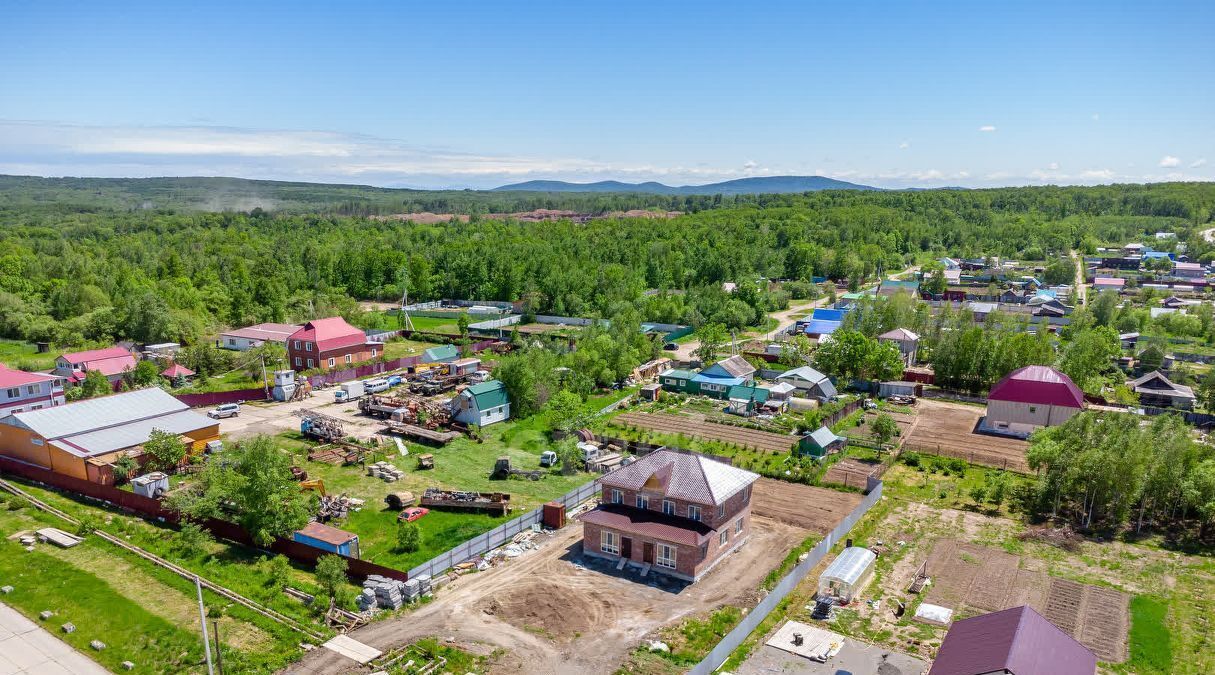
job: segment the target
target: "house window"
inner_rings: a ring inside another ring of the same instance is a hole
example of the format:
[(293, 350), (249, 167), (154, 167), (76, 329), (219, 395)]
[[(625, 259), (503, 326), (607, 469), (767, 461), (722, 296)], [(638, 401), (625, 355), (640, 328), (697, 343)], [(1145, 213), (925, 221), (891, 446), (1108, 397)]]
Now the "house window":
[(609, 531), (603, 531), (601, 535), (601, 551), (608, 554), (619, 555), (619, 539), (616, 533)]
[(333, 357), (329, 357), (328, 360), (328, 366), (331, 367), (335, 366), (335, 358)]
[(620, 490), (614, 489), (611, 492), (611, 503), (616, 504), (621, 504), (623, 500), (622, 499), (622, 494)]
[(744, 519), (741, 518), (736, 521), (735, 528), (735, 533), (738, 534), (742, 532), (744, 525)]
[(1036, 406), (1030, 406), (1029, 408), (1029, 412), (1032, 414), (1036, 413)]
[(372, 348), (371, 351), (371, 357), (374, 358), (377, 356), (377, 350), (376, 348)]
[(658, 555), (656, 563), (659, 567), (674, 569), (676, 566), (676, 547), (668, 544), (659, 543), (658, 546)]
[(693, 505), (689, 505), (688, 510), (687, 517), (695, 521), (701, 521), (701, 510), (699, 506)]
[(636, 504), (637, 508), (644, 509), (648, 509), (648, 497), (640, 494), (636, 496)]
[(314, 360), (310, 358), (308, 359), (307, 360), (307, 367), (309, 368), (313, 368), (314, 366)]
[(229, 346), (235, 346), (237, 341), (233, 338), (229, 338), (228, 341)]
[(352, 361), (352, 355), (350, 354), (346, 354), (345, 357), (345, 363), (349, 365)]
[(26, 389), (28, 394), (33, 395), (38, 393), (38, 385), (29, 385)]
[(296, 340), (295, 342), (294, 340), (294, 349), (298, 350), (302, 347), (300, 341)]
[(295, 366), (300, 366), (302, 365), (301, 360), (302, 359), (298, 356), (294, 358), (294, 362)]
[(675, 515), (675, 503), (670, 500), (663, 500), (663, 513), (667, 515)]
[(305, 350), (311, 352), (313, 349), (313, 343), (309, 342), (305, 342)]
[(728, 542), (729, 538), (729, 534), (728, 530), (722, 530), (719, 535), (719, 546), (724, 546)]
[(745, 504), (749, 502), (750, 498), (751, 491), (751, 487), (749, 486), (744, 489), (744, 493), (743, 502)]
[(717, 512), (717, 518), (724, 518), (725, 514), (725, 503), (718, 505)]
[(7, 397), (11, 399), (19, 398), (20, 392), (19, 388), (11, 388), (6, 391)]

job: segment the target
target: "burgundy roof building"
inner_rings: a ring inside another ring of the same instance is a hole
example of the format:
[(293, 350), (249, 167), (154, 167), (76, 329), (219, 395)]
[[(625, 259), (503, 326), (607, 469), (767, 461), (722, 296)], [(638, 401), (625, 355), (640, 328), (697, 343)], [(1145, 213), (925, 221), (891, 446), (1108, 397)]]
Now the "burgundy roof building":
[(601, 481), (603, 489), (601, 506), (581, 516), (584, 531), (583, 550), (585, 554), (617, 561), (620, 567), (628, 565), (690, 581), (699, 579), (727, 554), (744, 544), (750, 532), (751, 487), (759, 475), (702, 456), (662, 450), (646, 456), (605, 476)]
[(120, 381), (125, 371), (134, 369), (137, 363), (135, 356), (124, 347), (116, 346), (108, 348), (63, 354), (57, 358), (54, 373), (63, 377), (73, 384), (81, 383), (89, 371), (96, 371), (107, 377), (110, 382), (115, 385)]
[(382, 348), (382, 343), (369, 342), (365, 332), (349, 324), (342, 317), (331, 317), (307, 322), (288, 337), (287, 346), (289, 360), (295, 370), (339, 368), (376, 358)]
[(1029, 607), (1022, 606), (958, 621), (950, 628), (928, 675), (976, 675), (998, 673), (1013, 675), (1094, 675), (1097, 658), (1090, 650)]
[(1051, 367), (1039, 365), (1032, 365), (1015, 370), (997, 383), (991, 390), (988, 397), (987, 414), (982, 423), (982, 429), (986, 431), (1025, 437), (1038, 427), (1060, 425), (1082, 410), (1085, 403), (1084, 394), (1068, 376)]

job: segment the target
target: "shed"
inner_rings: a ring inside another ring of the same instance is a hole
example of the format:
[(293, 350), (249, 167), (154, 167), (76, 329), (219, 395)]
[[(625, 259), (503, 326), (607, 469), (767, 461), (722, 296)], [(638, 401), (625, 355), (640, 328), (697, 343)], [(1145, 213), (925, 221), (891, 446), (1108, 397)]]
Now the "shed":
[(849, 547), (844, 549), (819, 577), (817, 596), (821, 598), (830, 597), (838, 600), (845, 604), (854, 600), (872, 576), (876, 555), (868, 549), (861, 547)]
[(887, 398), (891, 396), (922, 396), (922, 384), (916, 382), (900, 381), (886, 381), (879, 384), (879, 398)]
[(1098, 662), (1093, 652), (1029, 607), (1022, 606), (956, 621), (946, 635), (928, 675), (976, 675), (986, 673), (1008, 673), (1014, 675), (1049, 673), (1053, 675), (1094, 675)]
[(189, 378), (194, 376), (195, 372), (188, 368), (178, 363), (173, 363), (160, 373), (162, 377), (172, 380), (176, 380), (178, 378)]
[(801, 438), (798, 444), (799, 453), (820, 459), (834, 453), (842, 451), (847, 446), (847, 439), (837, 435), (826, 426), (821, 427)]
[(422, 355), (422, 363), (437, 363), (453, 361), (459, 358), (459, 349), (454, 345), (443, 345), (432, 347), (425, 350)]
[(661, 391), (662, 385), (658, 383), (654, 383), (641, 386), (639, 393), (641, 400), (654, 401), (659, 399)]
[(359, 540), (357, 535), (334, 527), (317, 522), (310, 522), (306, 527), (293, 533), (293, 541), (308, 545), (331, 553), (335, 553), (352, 558), (359, 558)]
[(134, 493), (145, 497), (154, 498), (158, 498), (167, 492), (169, 488), (169, 479), (166, 473), (158, 472), (153, 472), (135, 478), (130, 481)]
[(505, 385), (496, 379), (469, 386), (451, 400), (450, 407), (454, 419), (459, 422), (484, 426), (505, 420), (510, 417), (510, 401)]
[(447, 362), (447, 370), (449, 375), (462, 376), (473, 373), (481, 367), (481, 362), (480, 358), (470, 357), (468, 358), (462, 358)]
[(728, 402), (727, 411), (735, 414), (750, 415), (769, 400), (769, 390), (752, 386), (738, 385), (730, 388), (727, 395)]

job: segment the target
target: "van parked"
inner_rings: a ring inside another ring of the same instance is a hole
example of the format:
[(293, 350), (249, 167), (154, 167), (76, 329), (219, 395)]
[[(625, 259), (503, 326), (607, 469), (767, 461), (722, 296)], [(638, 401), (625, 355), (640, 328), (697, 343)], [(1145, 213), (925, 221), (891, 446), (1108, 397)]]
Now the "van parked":
[(387, 390), (390, 385), (386, 379), (372, 379), (363, 381), (364, 389), (366, 393), (378, 393)]

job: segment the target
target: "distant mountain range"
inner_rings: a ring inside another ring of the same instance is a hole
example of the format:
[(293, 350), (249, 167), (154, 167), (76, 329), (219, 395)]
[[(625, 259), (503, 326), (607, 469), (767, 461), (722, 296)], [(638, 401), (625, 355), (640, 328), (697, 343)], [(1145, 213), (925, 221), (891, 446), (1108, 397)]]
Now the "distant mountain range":
[(703, 185), (669, 186), (658, 182), (628, 183), (617, 181), (603, 181), (591, 183), (576, 183), (552, 180), (536, 180), (496, 187), (493, 191), (571, 192), (625, 192), (678, 195), (722, 195), (796, 193), (826, 190), (877, 190), (882, 189), (819, 176), (767, 176), (745, 178)]

